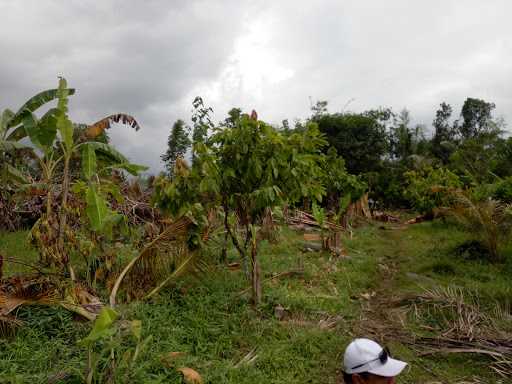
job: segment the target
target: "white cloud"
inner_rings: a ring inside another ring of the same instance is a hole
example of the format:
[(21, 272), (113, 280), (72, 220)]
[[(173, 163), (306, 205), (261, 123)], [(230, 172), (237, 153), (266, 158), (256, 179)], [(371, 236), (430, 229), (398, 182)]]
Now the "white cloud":
[(0, 108), (15, 108), (39, 90), (55, 86), (57, 75), (63, 74), (78, 91), (71, 104), (73, 119), (90, 122), (111, 113), (122, 112), (133, 114), (144, 128), (136, 134), (123, 127), (112, 131), (113, 142), (136, 162), (149, 164), (154, 172), (160, 168), (159, 155), (164, 151), (168, 132), (174, 119), (189, 118), (193, 96), (202, 95), (206, 103), (213, 106), (219, 121), (231, 107), (237, 106), (247, 110), (256, 109), (261, 118), (277, 124), (284, 118), (306, 117), (309, 113), (310, 97), (314, 100), (328, 100), (332, 111), (340, 110), (351, 100), (347, 108), (356, 111), (382, 106), (410, 109), (415, 121), (430, 124), (439, 103), (444, 101), (452, 103), (456, 112), (466, 97), (478, 97), (497, 103), (497, 113), (512, 121), (512, 27), (508, 21), (512, 3), (502, 0), (492, 2), (441, 0), (422, 2), (395, 0), (380, 2), (365, 0), (352, 1), (324, 0), (312, 2), (300, 1), (176, 1), (152, 0), (143, 2), (114, 0), (101, 2), (0, 0), (0, 51), (4, 54), (0, 63)]

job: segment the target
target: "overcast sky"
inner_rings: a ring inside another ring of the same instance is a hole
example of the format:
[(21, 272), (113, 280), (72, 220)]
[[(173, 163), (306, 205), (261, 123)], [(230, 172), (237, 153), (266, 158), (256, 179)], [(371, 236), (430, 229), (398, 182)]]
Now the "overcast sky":
[(179, 118), (189, 119), (193, 97), (199, 94), (215, 111), (215, 120), (221, 120), (230, 108), (236, 106), (246, 111), (257, 110), (260, 119), (277, 124), (283, 119), (305, 118), (308, 114), (311, 100), (329, 100), (329, 111), (349, 110), (357, 112), (386, 105), (398, 111), (405, 107), (409, 109), (415, 122), (430, 124), (439, 103), (445, 101), (453, 105), (457, 113), (465, 97), (476, 97), (497, 103), (496, 113), (512, 125), (512, 2), (508, 0), (443, 0), (271, 1), (196, 1), (146, 0), (142, 1), (0, 0), (0, 108), (16, 109), (28, 98), (41, 90), (56, 87), (58, 74), (64, 76), (77, 91), (70, 104), (72, 118), (78, 122), (91, 123), (108, 114), (123, 112), (134, 115), (143, 129), (136, 133), (125, 127), (115, 127), (111, 132), (113, 143), (133, 161), (151, 166), (152, 172), (161, 170), (160, 155), (165, 151), (166, 141), (172, 122)]

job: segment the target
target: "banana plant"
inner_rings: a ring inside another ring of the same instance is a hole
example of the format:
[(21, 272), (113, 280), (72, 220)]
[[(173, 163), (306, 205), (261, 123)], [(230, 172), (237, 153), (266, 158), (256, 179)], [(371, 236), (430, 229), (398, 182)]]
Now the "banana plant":
[[(75, 127), (68, 116), (68, 98), (75, 92), (68, 88), (65, 78), (60, 78), (57, 90), (51, 93), (57, 98), (57, 108), (51, 108), (40, 120), (30, 109), (25, 108), (18, 119), (15, 114), (11, 119), (18, 120), (35, 148), (40, 155), (38, 157), (43, 175), (43, 179), (48, 189), (47, 218), (51, 217), (51, 202), (55, 173), (57, 166), (63, 166), (61, 201), (58, 217), (58, 235), (56, 239), (54, 262), (61, 265), (66, 265), (68, 260), (64, 250), (65, 230), (67, 226), (67, 205), (71, 182), (70, 161), (73, 155), (83, 156), (81, 157), (84, 178), (88, 181), (96, 171), (96, 152), (102, 152), (109, 161), (109, 167), (125, 170), (134, 175), (147, 168), (142, 166), (131, 164), (126, 157), (109, 145), (101, 142), (92, 141), (82, 142), (75, 137), (74, 132)], [(95, 219), (91, 223), (94, 229), (101, 229), (103, 224), (105, 210), (101, 200), (97, 193), (96, 186), (92, 185), (85, 196), (89, 207), (90, 217)], [(103, 123), (102, 127), (107, 128), (107, 124)], [(130, 123), (133, 127), (134, 118)]]
[[(79, 346), (86, 348), (87, 352), (87, 361), (85, 373), (81, 374), (85, 383), (89, 384), (103, 382), (110, 382), (112, 378), (108, 379), (108, 376), (122, 377), (124, 382), (130, 382), (132, 378), (131, 376), (136, 364), (140, 358), (141, 353), (147, 348), (153, 339), (152, 334), (145, 338), (142, 337), (142, 324), (141, 320), (119, 321), (119, 315), (114, 309), (104, 306), (95, 321), (92, 329), (89, 334), (78, 342)], [(127, 348), (126, 346), (130, 338), (135, 344), (135, 348)]]

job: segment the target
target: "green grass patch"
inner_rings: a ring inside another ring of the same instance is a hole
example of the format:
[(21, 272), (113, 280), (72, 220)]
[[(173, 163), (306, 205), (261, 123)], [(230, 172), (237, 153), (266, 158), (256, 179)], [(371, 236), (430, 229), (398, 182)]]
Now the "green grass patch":
[[(184, 352), (175, 365), (190, 367), (200, 372), (206, 383), (337, 383), (344, 347), (354, 337), (353, 326), (361, 314), (362, 294), (383, 288), (397, 295), (423, 292), (426, 287), (443, 286), (460, 286), (471, 290), (493, 302), (505, 302), (512, 296), (506, 265), (495, 265), (462, 259), (453, 254), (453, 250), (468, 239), (465, 233), (448, 223), (435, 222), (414, 225), (401, 230), (384, 229), (371, 225), (357, 229), (353, 237), (343, 239), (349, 258), (334, 261), (328, 253), (302, 253), (302, 235), (284, 228), (277, 244), (261, 243), (264, 303), (257, 311), (250, 306), (248, 293), (242, 293), (249, 286), (242, 270), (231, 271), (221, 266), (214, 266), (197, 279), (185, 278), (150, 301), (122, 305), (119, 309), (124, 319), (141, 319), (144, 338), (152, 334), (153, 340), (136, 365), (131, 382), (150, 383), (181, 383), (181, 375), (161, 362), (161, 358), (171, 352)], [(64, 371), (69, 373), (66, 383), (81, 383), (79, 373), (85, 369), (86, 351), (76, 343), (90, 331), (90, 324), (80, 321), (64, 309), (41, 307), (22, 307), (17, 316), (25, 322), (14, 338), (0, 340), (0, 383), (23, 383), (44, 382), (54, 373)], [(475, 376), (494, 383), (496, 378), (487, 368), (488, 360), (474, 355), (461, 355), (418, 357), (413, 349), (392, 340), (390, 345), (395, 355), (410, 362), (411, 368), (402, 378), (403, 382), (455, 382)], [(33, 262), (38, 256), (26, 243), (26, 232), (0, 234), (0, 253)], [(338, 321), (332, 329), (321, 329), (319, 320), (336, 317)], [(273, 315), (276, 305), (284, 307), (289, 315), (282, 322)], [(277, 274), (303, 268), (302, 275), (271, 278)], [(249, 352), (258, 357), (250, 364), (240, 363)], [(8, 274), (27, 272), (22, 267), (8, 266)], [(237, 253), (230, 250), (228, 258), (235, 262)], [(387, 269), (395, 271), (393, 276), (382, 271)], [(411, 319), (408, 328), (412, 329), (416, 326)], [(134, 348), (128, 342), (122, 349)]]

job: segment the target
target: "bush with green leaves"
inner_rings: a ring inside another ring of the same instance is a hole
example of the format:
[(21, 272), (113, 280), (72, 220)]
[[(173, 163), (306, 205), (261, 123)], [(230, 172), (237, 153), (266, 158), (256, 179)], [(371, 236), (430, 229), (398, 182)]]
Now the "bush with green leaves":
[(341, 210), (345, 208), (341, 202), (345, 200), (352, 201), (359, 199), (364, 194), (367, 189), (367, 184), (362, 180), (360, 176), (349, 174), (346, 169), (344, 159), (339, 155), (334, 147), (330, 147), (326, 155), (322, 157), (324, 176), (322, 182), (325, 186), (326, 190), (326, 204), (328, 209), (337, 213)]
[(504, 179), (495, 184), (495, 189), (493, 195), (493, 197), (503, 202), (510, 203), (512, 203), (512, 177), (508, 177)]
[(445, 206), (449, 201), (451, 195), (450, 192), (463, 186), (458, 176), (446, 168), (434, 168), (429, 165), (419, 170), (408, 171), (404, 174), (407, 185), (404, 191), (404, 195), (408, 200), (412, 207), (416, 210), (423, 213), (431, 213), (434, 208)]

